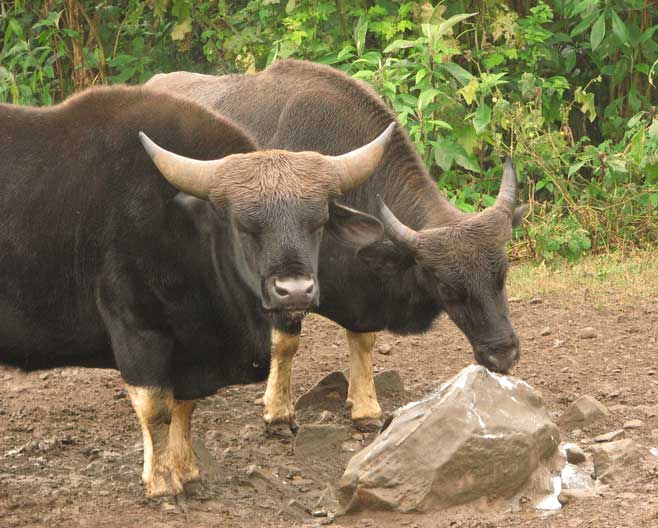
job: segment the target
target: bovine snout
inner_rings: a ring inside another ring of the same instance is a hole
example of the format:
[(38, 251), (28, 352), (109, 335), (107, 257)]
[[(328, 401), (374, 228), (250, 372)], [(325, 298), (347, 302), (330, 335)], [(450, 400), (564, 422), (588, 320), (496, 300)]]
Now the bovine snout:
[(319, 300), (319, 290), (316, 278), (311, 275), (298, 276), (271, 277), (267, 285), (269, 304), (266, 308), (273, 310), (300, 311), (306, 311), (316, 306)]
[(477, 363), (484, 366), (493, 372), (504, 373), (511, 369), (520, 360), (520, 343), (518, 338), (514, 333), (504, 338), (480, 343), (474, 346), (475, 359)]

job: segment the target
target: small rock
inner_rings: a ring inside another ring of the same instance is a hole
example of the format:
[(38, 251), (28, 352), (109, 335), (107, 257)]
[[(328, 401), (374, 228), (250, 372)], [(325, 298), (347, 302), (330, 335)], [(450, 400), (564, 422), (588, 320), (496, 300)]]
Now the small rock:
[(377, 395), (381, 398), (393, 397), (394, 396), (405, 392), (405, 388), (400, 375), (398, 371), (394, 370), (384, 370), (374, 376), (374, 382)]
[(246, 442), (250, 442), (255, 440), (261, 437), (261, 429), (257, 426), (252, 424), (248, 424), (241, 428), (239, 435), (241, 440)]
[(624, 429), (638, 429), (644, 427), (645, 423), (641, 420), (637, 419), (633, 419), (624, 423), (623, 426)]
[(330, 423), (336, 421), (336, 415), (330, 411), (326, 410), (324, 410), (320, 414), (316, 423)]
[(330, 424), (309, 424), (301, 426), (295, 439), (293, 452), (294, 451), (295, 456), (307, 458), (325, 459), (333, 453), (338, 453), (343, 443), (349, 439), (348, 428)]
[(559, 418), (558, 423), (563, 426), (569, 428), (584, 427), (589, 425), (602, 418), (609, 416), (609, 411), (605, 406), (594, 398), (588, 395), (584, 395), (573, 402)]
[(258, 406), (264, 406), (264, 398), (265, 397), (261, 396), (254, 399), (253, 403)]
[(322, 517), (327, 517), (327, 512), (323, 510), (314, 510), (312, 513), (313, 517), (321, 518)]
[(586, 456), (583, 450), (578, 446), (574, 444), (570, 444), (565, 448), (566, 453), (567, 461), (572, 464), (579, 464), (586, 461)]
[(532, 305), (538, 305), (543, 303), (543, 299), (537, 297), (529, 299), (529, 304)]
[(565, 489), (560, 492), (558, 497), (558, 501), (564, 505), (577, 501), (590, 498), (596, 497), (596, 493), (591, 489)]
[(594, 465), (594, 477), (604, 483), (622, 480), (625, 472), (640, 459), (641, 454), (639, 449), (634, 441), (630, 439), (617, 440), (619, 441), (602, 443), (591, 447)]
[(348, 381), (344, 373), (340, 371), (336, 371), (330, 373), (322, 379), (313, 387), (299, 397), (295, 404), (295, 410), (314, 408), (328, 409), (331, 410), (339, 405), (342, 406), (347, 397), (348, 387)]
[(551, 330), (550, 327), (545, 327), (541, 330), (540, 335), (543, 336), (548, 336), (551, 334)]
[(292, 466), (287, 468), (287, 472), (286, 477), (288, 480), (292, 480), (292, 479), (301, 475), (301, 469), (295, 466)]
[(585, 327), (578, 332), (578, 338), (583, 339), (592, 339), (597, 337), (597, 335), (596, 330), (592, 327)]
[(41, 380), (46, 380), (48, 378), (49, 374), (50, 373), (45, 372), (41, 374), (39, 376)]
[(621, 429), (599, 435), (594, 438), (595, 442), (599, 443), (610, 442), (617, 439), (623, 435), (624, 431), (625, 430)]
[(384, 355), (390, 355), (392, 350), (392, 346), (389, 344), (383, 343), (385, 344), (380, 345), (377, 350), (379, 354)]

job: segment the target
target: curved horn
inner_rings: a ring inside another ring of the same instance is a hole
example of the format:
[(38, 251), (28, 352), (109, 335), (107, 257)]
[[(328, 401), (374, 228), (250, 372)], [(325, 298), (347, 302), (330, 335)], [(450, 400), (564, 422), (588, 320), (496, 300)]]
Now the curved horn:
[(202, 161), (184, 157), (165, 150), (150, 139), (145, 133), (140, 131), (139, 136), (146, 151), (164, 177), (176, 188), (198, 198), (207, 199), (210, 191), (212, 182), (223, 160)]
[(381, 196), (377, 195), (380, 216), (386, 235), (396, 244), (414, 253), (419, 248), (421, 240), (421, 234), (403, 224), (390, 210), (384, 202)]
[(341, 192), (346, 192), (365, 182), (376, 169), (389, 142), (395, 128), (395, 122), (392, 122), (376, 139), (361, 147), (345, 154), (338, 156), (327, 156), (331, 161), (344, 169), (344, 177), (339, 184)]
[(511, 156), (507, 156), (500, 188), (495, 204), (495, 207), (508, 209), (510, 215), (512, 214), (516, 200), (516, 193), (517, 181), (515, 168)]

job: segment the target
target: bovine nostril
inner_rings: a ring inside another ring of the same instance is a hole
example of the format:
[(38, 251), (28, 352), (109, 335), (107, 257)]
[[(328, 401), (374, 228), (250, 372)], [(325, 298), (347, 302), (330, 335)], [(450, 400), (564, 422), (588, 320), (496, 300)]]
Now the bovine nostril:
[(290, 291), (278, 282), (280, 281), (275, 280), (274, 283), (274, 290), (278, 297), (285, 297), (289, 295)]

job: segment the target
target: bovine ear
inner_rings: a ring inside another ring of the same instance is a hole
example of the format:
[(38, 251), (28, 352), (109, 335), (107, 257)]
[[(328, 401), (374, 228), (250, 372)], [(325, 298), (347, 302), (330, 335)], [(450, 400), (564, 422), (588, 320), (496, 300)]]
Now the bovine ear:
[(410, 254), (399, 249), (389, 240), (385, 240), (363, 248), (358, 251), (357, 255), (359, 259), (365, 262), (372, 271), (379, 275), (389, 277), (397, 277), (407, 269), (415, 264), (414, 257)]
[(528, 208), (527, 204), (523, 204), (515, 209), (512, 216), (512, 227), (517, 227), (522, 221), (526, 213)]
[(330, 233), (337, 238), (359, 248), (368, 246), (382, 239), (384, 234), (383, 226), (379, 220), (372, 216), (338, 204), (334, 202), (330, 202), (329, 207), (330, 219), (324, 228)]

